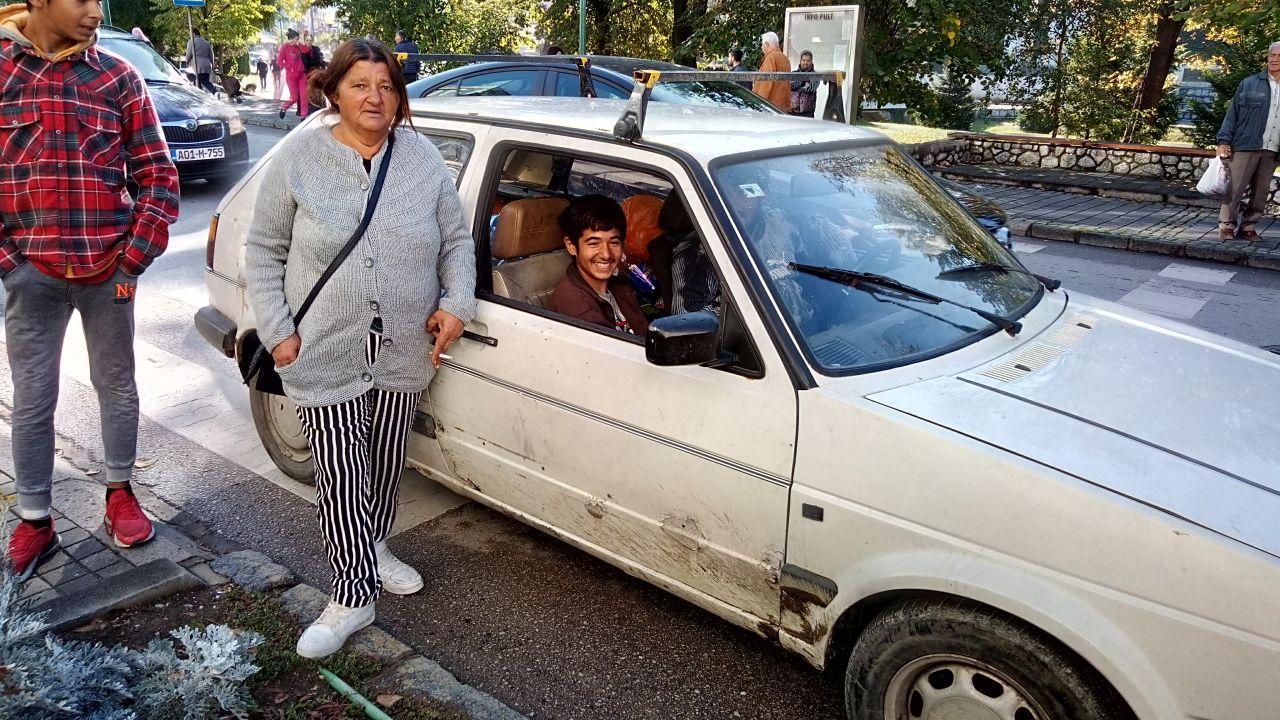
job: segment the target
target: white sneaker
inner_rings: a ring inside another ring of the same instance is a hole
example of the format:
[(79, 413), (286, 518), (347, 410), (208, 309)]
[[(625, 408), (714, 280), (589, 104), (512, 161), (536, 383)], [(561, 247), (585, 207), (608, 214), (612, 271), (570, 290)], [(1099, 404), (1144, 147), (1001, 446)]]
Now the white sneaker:
[(355, 632), (369, 625), (374, 621), (375, 613), (373, 603), (360, 608), (350, 608), (330, 601), (320, 617), (305, 630), (298, 641), (296, 651), (299, 656), (306, 658), (320, 658), (325, 657), (341, 649), (349, 636)]
[(420, 574), (413, 568), (391, 554), (385, 542), (380, 542), (375, 544), (378, 574), (384, 592), (399, 595), (409, 595), (420, 591), (424, 586), (424, 582)]

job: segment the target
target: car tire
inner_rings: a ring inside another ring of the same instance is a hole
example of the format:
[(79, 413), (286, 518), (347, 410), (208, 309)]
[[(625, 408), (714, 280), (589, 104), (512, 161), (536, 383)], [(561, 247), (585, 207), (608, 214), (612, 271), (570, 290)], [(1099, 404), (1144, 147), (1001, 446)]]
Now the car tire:
[(315, 469), (311, 451), (296, 413), (296, 405), (287, 397), (264, 393), (250, 386), (250, 405), (255, 427), (264, 447), (274, 464), (287, 476), (299, 482), (315, 485)]
[(979, 604), (934, 599), (909, 601), (890, 608), (876, 616), (855, 643), (845, 674), (845, 701), (849, 720), (992, 717), (1004, 720), (1132, 720), (1133, 716), (1119, 696), (1099, 674), (1043, 632)]

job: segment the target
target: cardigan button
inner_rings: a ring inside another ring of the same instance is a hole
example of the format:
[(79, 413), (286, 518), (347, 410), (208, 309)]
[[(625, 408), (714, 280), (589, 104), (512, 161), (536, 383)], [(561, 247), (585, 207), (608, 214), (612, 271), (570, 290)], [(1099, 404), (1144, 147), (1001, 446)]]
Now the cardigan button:
[(368, 373), (367, 372), (362, 374), (361, 379), (365, 382), (371, 382), (372, 380), (372, 376)]
[(360, 189), (363, 190), (368, 190), (369, 186), (367, 182), (362, 181), (360, 184)]
[(369, 258), (365, 258), (364, 263), (365, 267), (369, 268), (373, 268), (374, 263), (373, 259)]

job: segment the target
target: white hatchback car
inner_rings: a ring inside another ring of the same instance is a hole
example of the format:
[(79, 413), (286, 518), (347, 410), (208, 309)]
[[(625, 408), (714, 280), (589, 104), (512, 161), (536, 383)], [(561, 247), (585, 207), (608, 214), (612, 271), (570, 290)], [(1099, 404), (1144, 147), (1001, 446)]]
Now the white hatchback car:
[[(479, 312), (422, 399), (408, 463), (447, 487), (551, 534), (803, 656), (814, 667), (845, 666), (848, 715), (859, 720), (911, 718), (1273, 720), (1280, 716), (1280, 369), (1273, 355), (1198, 330), (1044, 285), (1028, 273), (901, 149), (875, 133), (835, 123), (657, 103), (650, 106), (640, 142), (613, 136), (623, 102), (556, 98), (414, 100), (414, 126), (435, 141), (457, 178), (476, 242)], [(621, 201), (629, 219), (628, 253), (647, 262), (660, 287), (647, 339), (554, 314), (543, 305), (569, 263), (555, 220), (570, 197), (599, 192)], [(195, 318), (203, 336), (243, 365), (258, 344), (243, 281), (244, 245), (266, 157), (222, 202), (209, 236), (208, 305)], [(265, 446), (283, 471), (305, 481), (311, 472), (306, 445), (288, 400), (254, 393), (255, 419)], [(706, 255), (711, 310), (662, 318), (676, 294), (671, 263), (691, 248)], [(319, 115), (294, 132), (324, 131)]]

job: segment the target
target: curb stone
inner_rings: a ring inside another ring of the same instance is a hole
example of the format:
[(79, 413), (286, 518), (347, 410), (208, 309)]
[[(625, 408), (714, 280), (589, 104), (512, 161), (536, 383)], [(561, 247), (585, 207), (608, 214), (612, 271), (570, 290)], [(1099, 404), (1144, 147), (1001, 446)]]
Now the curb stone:
[[(389, 666), (372, 683), (372, 690), (420, 696), (455, 707), (473, 720), (527, 720), (524, 716), (490, 695), (458, 681), (456, 677), (434, 661), (414, 652), (412, 648), (372, 625), (351, 636), (344, 649), (380, 660)], [(281, 594), (280, 600), (286, 611), (298, 618), (301, 623), (309, 623), (319, 615), (329, 600), (327, 594), (307, 584), (299, 584)]]
[[(1226, 264), (1239, 265), (1271, 271), (1280, 271), (1280, 250), (1243, 246), (1237, 243), (1226, 243), (1214, 240), (1194, 240), (1186, 241), (1140, 235), (1128, 235), (1087, 230), (1078, 226), (1060, 225), (1039, 221), (1034, 223), (1024, 219), (1009, 219), (1008, 224), (1012, 232), (1036, 239), (1064, 242), (1138, 252), (1159, 254), (1196, 259)], [(1015, 229), (1023, 229), (1020, 234)]]
[(259, 552), (250, 550), (239, 550), (214, 559), (209, 564), (209, 569), (218, 574), (226, 577), (248, 590), (257, 592), (264, 591), (291, 584), (294, 580), (294, 575), (290, 570), (272, 561), (265, 555)]
[(200, 579), (170, 560), (161, 558), (130, 569), (98, 583), (92, 592), (77, 593), (73, 596), (60, 598), (33, 608), (34, 612), (50, 612), (46, 620), (49, 630), (56, 632), (84, 625), (98, 615), (114, 610), (130, 607), (205, 585)]

